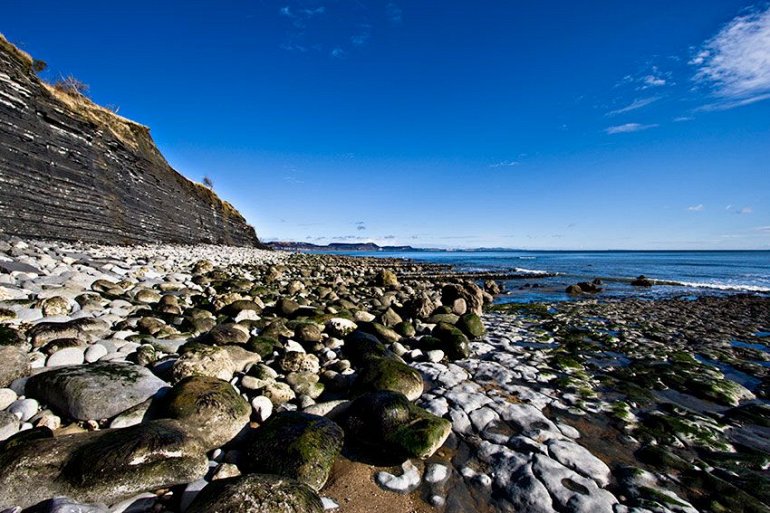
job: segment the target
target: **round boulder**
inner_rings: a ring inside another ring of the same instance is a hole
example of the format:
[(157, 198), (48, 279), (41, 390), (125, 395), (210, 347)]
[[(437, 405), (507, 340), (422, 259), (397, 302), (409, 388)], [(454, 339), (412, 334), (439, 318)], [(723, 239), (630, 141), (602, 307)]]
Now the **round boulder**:
[(265, 424), (256, 431), (246, 450), (247, 458), (245, 465), (249, 471), (273, 474), (294, 479), (306, 484), (315, 490), (320, 490), (326, 482), (333, 464), (340, 452), (344, 441), (344, 431), (334, 422), (324, 417), (300, 412), (281, 412), (270, 417)]
[(191, 504), (186, 513), (323, 513), (324, 509), (323, 504), (316, 492), (306, 485), (296, 481), (273, 475), (252, 474), (213, 481), (202, 490)]
[(246, 400), (242, 398), (230, 383), (213, 377), (203, 376), (192, 376), (184, 379), (175, 385), (166, 397), (166, 416), (179, 420), (189, 427), (191, 432), (197, 435), (202, 441), (207, 450), (220, 447), (236, 436), (249, 421), (251, 408)]

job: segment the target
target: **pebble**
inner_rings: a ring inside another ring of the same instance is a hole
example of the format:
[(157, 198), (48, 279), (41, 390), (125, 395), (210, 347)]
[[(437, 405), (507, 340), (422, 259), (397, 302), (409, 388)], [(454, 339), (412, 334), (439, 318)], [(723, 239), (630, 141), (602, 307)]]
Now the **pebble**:
[(70, 366), (83, 364), (85, 360), (84, 357), (84, 349), (79, 347), (69, 347), (57, 351), (50, 356), (49, 357), (46, 363), (46, 367)]
[(449, 470), (446, 465), (435, 463), (431, 463), (433, 464), (429, 464), (424, 477), (425, 481), (432, 484), (439, 483), (445, 481), (449, 476)]
[(7, 409), (8, 412), (14, 415), (23, 422), (25, 422), (32, 418), (38, 412), (39, 404), (35, 399), (20, 399), (13, 402)]
[(257, 396), (252, 399), (251, 404), (254, 411), (254, 415), (257, 421), (261, 423), (265, 421), (272, 415), (273, 409), (273, 403), (268, 397), (264, 396)]
[(0, 410), (4, 410), (8, 408), (13, 402), (17, 400), (18, 396), (12, 389), (8, 388), (0, 388)]
[(84, 360), (89, 363), (93, 363), (99, 360), (108, 354), (107, 348), (103, 345), (99, 343), (96, 343), (86, 348), (84, 355)]
[(339, 508), (339, 504), (337, 503), (333, 500), (327, 497), (322, 497), (321, 499), (324, 510), (333, 510)]
[(402, 473), (399, 477), (387, 472), (378, 472), (375, 476), (375, 481), (383, 488), (387, 490), (402, 494), (408, 494), (419, 486), (421, 481), (420, 473), (416, 466), (408, 460), (401, 465)]

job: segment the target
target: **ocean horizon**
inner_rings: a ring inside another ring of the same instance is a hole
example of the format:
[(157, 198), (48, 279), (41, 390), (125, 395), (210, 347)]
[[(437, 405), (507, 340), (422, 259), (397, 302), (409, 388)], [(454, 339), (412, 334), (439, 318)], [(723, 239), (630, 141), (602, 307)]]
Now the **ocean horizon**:
[[(408, 259), (418, 262), (450, 265), (459, 271), (490, 272), (506, 272), (530, 275), (528, 279), (507, 280), (503, 284), (507, 293), (498, 298), (498, 302), (565, 301), (576, 298), (565, 292), (567, 286), (583, 281), (602, 280), (604, 291), (592, 297), (644, 297), (653, 299), (676, 296), (698, 296), (741, 292), (764, 294), (770, 294), (770, 250), (594, 250), (590, 251), (564, 250), (535, 251), (531, 250), (455, 250), (451, 251), (338, 251), (334, 253), (355, 256)], [(641, 275), (662, 283), (649, 288), (635, 287), (629, 282)]]

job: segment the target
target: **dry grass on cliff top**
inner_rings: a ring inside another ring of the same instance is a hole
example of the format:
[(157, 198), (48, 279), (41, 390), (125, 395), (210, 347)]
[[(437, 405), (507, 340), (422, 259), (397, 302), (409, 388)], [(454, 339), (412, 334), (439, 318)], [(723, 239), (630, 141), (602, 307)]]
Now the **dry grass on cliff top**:
[(31, 67), (34, 60), (30, 55), (17, 47), (8, 41), (2, 33), (0, 33), (0, 49), (1, 49), (15, 57), (19, 60), (26, 64), (31, 71)]

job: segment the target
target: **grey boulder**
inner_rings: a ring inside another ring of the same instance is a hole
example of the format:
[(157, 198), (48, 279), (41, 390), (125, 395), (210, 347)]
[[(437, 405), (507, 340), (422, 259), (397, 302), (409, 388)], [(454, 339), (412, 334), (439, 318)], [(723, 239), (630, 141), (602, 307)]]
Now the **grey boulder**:
[(272, 475), (260, 474), (252, 474), (214, 481), (204, 488), (190, 506), (186, 513), (322, 513), (324, 509), (320, 498), (310, 487), (297, 481)]
[(26, 393), (64, 414), (79, 420), (91, 420), (108, 419), (139, 404), (153, 396), (167, 384), (143, 367), (131, 364), (110, 362), (97, 362), (92, 364), (73, 366), (55, 369), (33, 376), (27, 381)]
[(99, 502), (111, 504), (126, 499), (144, 491), (150, 491), (193, 481), (202, 477), (208, 469), (208, 463), (204, 450), (196, 436), (191, 436), (179, 422), (166, 419), (121, 429), (112, 429), (48, 438), (21, 441), (0, 451), (0, 510), (16, 506), (26, 508), (50, 497), (66, 496), (76, 501), (88, 503)]

